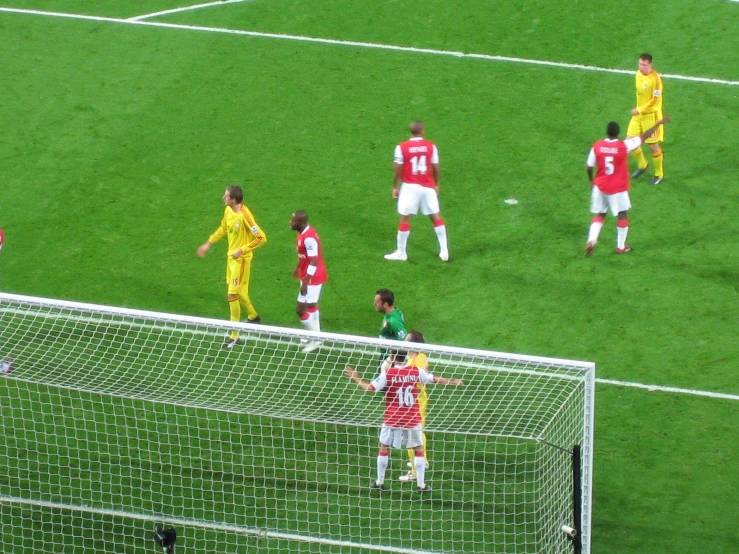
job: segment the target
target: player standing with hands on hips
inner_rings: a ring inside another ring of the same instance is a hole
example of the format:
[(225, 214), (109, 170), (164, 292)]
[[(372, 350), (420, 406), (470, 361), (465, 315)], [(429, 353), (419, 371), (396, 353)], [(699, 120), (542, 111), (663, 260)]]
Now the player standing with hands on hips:
[(429, 216), (433, 224), (440, 248), (439, 258), (445, 262), (449, 259), (446, 228), (441, 216), (438, 197), (440, 176), (438, 149), (434, 143), (423, 138), (424, 124), (420, 121), (415, 121), (410, 124), (411, 139), (397, 145), (394, 154), (394, 172), (392, 196), (398, 200), (397, 208), (400, 218), (397, 235), (397, 250), (384, 256), (386, 260), (404, 261), (408, 259), (406, 249), (409, 236), (411, 219), (420, 210), (423, 215)]
[[(328, 280), (327, 271), (323, 259), (321, 244), (315, 229), (308, 225), (308, 214), (302, 210), (298, 210), (291, 215), (290, 228), (297, 232), (296, 244), (298, 263), (293, 273), (294, 277), (300, 280), (300, 288), (296, 306), (296, 312), (304, 326), (309, 330), (320, 331), (320, 320), (318, 304), (323, 283)], [(320, 341), (311, 341), (303, 349), (304, 354), (310, 352), (322, 346)]]
[[(620, 141), (618, 137), (620, 126), (614, 122), (607, 123), (607, 138), (596, 142), (590, 150), (586, 164), (591, 187), (591, 213), (595, 214), (590, 225), (585, 254), (589, 257), (593, 252), (608, 211), (618, 218), (617, 227), (617, 254), (623, 254), (632, 251), (626, 243), (629, 225), (627, 213), (631, 206), (629, 195), (628, 153), (639, 147), (644, 139), (649, 136), (661, 125), (670, 122), (670, 117), (661, 119), (639, 136)], [(595, 175), (592, 174), (595, 167)]]

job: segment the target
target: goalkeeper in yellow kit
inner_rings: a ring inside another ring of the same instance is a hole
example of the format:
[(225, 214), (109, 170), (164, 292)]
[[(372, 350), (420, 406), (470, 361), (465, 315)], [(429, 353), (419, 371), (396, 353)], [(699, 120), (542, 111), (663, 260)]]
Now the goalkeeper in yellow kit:
[[(638, 68), (635, 79), (636, 89), (636, 107), (630, 111), (632, 116), (626, 134), (626, 140), (640, 135), (653, 126), (659, 120), (663, 118), (663, 83), (661, 77), (652, 67), (652, 55), (644, 53), (639, 57)], [(649, 181), (649, 185), (657, 185), (664, 179), (663, 156), (659, 143), (664, 140), (664, 126), (659, 126), (653, 134), (645, 140), (651, 150), (654, 166), (654, 177)], [(634, 180), (644, 173), (648, 167), (648, 162), (640, 146), (632, 151), (637, 161), (638, 167), (631, 176)]]
[[(427, 410), (428, 406), (428, 395), (425, 384), (419, 383), (417, 385), (418, 393), (417, 398), (421, 420), (421, 427), (425, 428)], [(405, 365), (416, 367), (421, 370), (428, 371), (428, 357), (422, 353), (409, 351)], [(408, 449), (409, 462), (408, 465), (411, 469), (406, 475), (402, 475), (399, 479), (405, 482), (416, 482), (416, 475), (414, 462), (416, 453), (414, 449)], [(408, 342), (424, 343), (425, 341), (421, 332), (417, 331), (410, 331), (404, 339)], [(426, 468), (429, 468), (426, 433), (423, 433), (423, 449)]]
[[(249, 296), (250, 269), (253, 256), (253, 250), (267, 242), (267, 237), (257, 224), (251, 212), (243, 203), (243, 191), (238, 185), (229, 185), (222, 197), (226, 206), (221, 223), (205, 243), (198, 248), (197, 254), (203, 259), (212, 244), (227, 236), (228, 241), (226, 277), (230, 317), (230, 321), (240, 321), (242, 303), (247, 312), (248, 322), (259, 323), (261, 319)], [(222, 347), (231, 348), (239, 343), (238, 332), (233, 331)]]

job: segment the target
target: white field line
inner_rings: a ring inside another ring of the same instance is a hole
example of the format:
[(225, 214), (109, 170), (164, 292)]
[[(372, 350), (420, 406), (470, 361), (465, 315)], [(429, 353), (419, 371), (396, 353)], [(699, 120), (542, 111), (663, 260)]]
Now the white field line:
[(180, 12), (188, 11), (220, 5), (244, 2), (249, 0), (217, 0), (217, 1), (206, 3), (188, 6), (167, 10), (156, 12), (128, 18), (129, 21), (138, 21), (150, 18), (167, 15)]
[(238, 534), (255, 536), (261, 539), (269, 538), (282, 539), (319, 544), (402, 554), (434, 554), (430, 552), (387, 546), (368, 544), (317, 537), (272, 531), (266, 528), (255, 528), (201, 520), (171, 517), (164, 515), (156, 515), (101, 508), (83, 505), (78, 505), (0, 495), (0, 503), (8, 503), (34, 506), (51, 509), (80, 512), (111, 517), (148, 521), (157, 524), (165, 523), (185, 527), (189, 526), (213, 530), (225, 531)]
[(632, 382), (624, 382), (620, 381), (596, 378), (596, 383), (612, 385), (642, 389), (652, 392), (653, 391), (693, 395), (721, 399), (739, 401), (739, 395), (713, 392), (664, 386), (650, 385)]
[[(301, 36), (209, 27), (156, 22), (85, 15), (0, 7), (0, 12), (4, 12), (96, 21), (118, 23), (205, 32), (228, 34), (304, 42), (404, 52), (437, 55), (514, 63), (519, 63), (568, 69), (632, 75), (636, 73), (634, 69), (626, 70), (540, 60), (453, 51), (408, 47), (374, 43), (339, 40)], [(662, 77), (669, 79), (735, 86), (739, 86), (739, 81), (728, 80), (663, 73)]]

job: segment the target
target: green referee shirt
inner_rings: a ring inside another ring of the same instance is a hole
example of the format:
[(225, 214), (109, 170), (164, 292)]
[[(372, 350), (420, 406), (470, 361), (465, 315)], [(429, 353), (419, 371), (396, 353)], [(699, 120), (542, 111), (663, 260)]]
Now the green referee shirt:
[(384, 316), (380, 332), (380, 337), (388, 339), (399, 340), (401, 341), (405, 339), (407, 332), (404, 317), (400, 309), (396, 308)]

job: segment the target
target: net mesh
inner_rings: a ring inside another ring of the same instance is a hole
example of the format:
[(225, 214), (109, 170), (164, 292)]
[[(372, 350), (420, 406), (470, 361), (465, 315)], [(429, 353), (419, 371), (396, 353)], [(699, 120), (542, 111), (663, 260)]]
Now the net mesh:
[[(305, 354), (302, 341), (317, 338), (304, 331), (0, 295), (0, 357), (12, 361), (13, 372), (0, 379), (1, 448), (8, 462), (0, 467), (0, 513), (4, 530), (0, 543), (5, 551), (74, 552), (132, 552), (155, 547), (151, 534), (155, 523), (177, 528), (177, 548), (187, 552), (474, 552), (499, 553), (570, 552), (573, 548), (559, 528), (572, 523), (572, 471), (569, 451), (574, 444), (591, 445), (587, 389), (592, 386), (593, 365), (424, 345), (432, 373), (466, 381), (461, 387), (430, 386), (426, 425), (430, 494), (417, 496), (414, 484), (397, 480), (408, 471), (406, 451), (392, 450), (384, 492), (371, 491), (384, 406), (381, 395), (364, 392), (343, 374), (346, 364), (356, 367), (367, 381), (376, 375), (388, 342), (323, 333), (321, 349)], [(238, 327), (243, 344), (230, 349), (220, 348), (228, 331)]]

